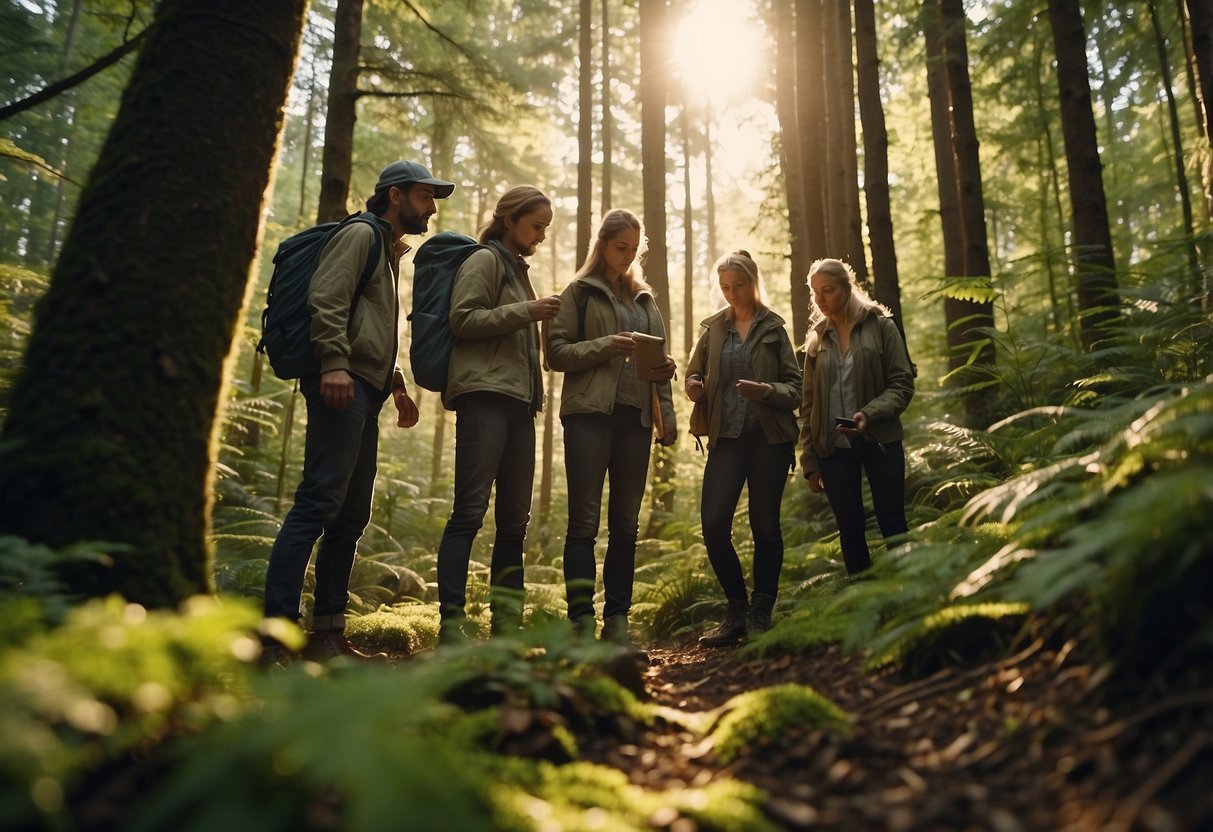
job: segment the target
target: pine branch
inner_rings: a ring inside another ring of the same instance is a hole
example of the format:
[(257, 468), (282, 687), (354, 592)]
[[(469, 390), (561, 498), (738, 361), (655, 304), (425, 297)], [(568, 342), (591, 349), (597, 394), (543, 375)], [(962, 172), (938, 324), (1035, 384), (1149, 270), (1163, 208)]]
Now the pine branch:
[(149, 30), (145, 29), (139, 33), (90, 65), (67, 77), (46, 87), (39, 92), (0, 108), (0, 122), (51, 99), (88, 80), (116, 63), (136, 48)]

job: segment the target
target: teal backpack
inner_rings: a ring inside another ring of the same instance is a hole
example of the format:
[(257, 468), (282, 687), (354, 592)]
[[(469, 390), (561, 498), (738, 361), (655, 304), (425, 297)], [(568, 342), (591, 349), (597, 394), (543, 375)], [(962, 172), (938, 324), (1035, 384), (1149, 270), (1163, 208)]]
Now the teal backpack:
[(413, 260), (414, 268), (412, 309), (408, 317), (412, 327), (409, 355), (414, 381), (422, 387), (435, 392), (446, 392), (450, 356), (458, 339), (451, 330), (449, 320), (453, 282), (460, 267), (472, 252), (485, 247), (469, 236), (445, 230), (426, 240), (417, 250)]
[(262, 336), (256, 351), (266, 354), (275, 376), (285, 380), (300, 378), (319, 371), (320, 365), (311, 341), (308, 302), (309, 286), (324, 247), (334, 235), (351, 223), (362, 222), (369, 224), (375, 229), (370, 253), (351, 300), (350, 319), (378, 264), (383, 244), (381, 233), (374, 214), (365, 212), (352, 214), (339, 222), (322, 223), (303, 230), (282, 241), (273, 258), (274, 268), (267, 294), (266, 306), (262, 315)]

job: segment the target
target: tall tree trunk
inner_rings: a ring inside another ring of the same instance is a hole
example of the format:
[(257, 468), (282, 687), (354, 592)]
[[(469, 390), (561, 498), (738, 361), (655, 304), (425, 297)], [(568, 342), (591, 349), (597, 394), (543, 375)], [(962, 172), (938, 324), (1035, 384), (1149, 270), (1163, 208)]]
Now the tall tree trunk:
[(210, 587), (209, 532), (218, 418), (234, 336), (242, 315), (269, 176), (304, 17), (304, 0), (250, 4), (237, 0), (162, 0), (119, 109), (88, 182), (46, 295), (39, 305), (24, 368), (14, 385), (0, 464), (0, 530), (56, 547), (84, 539), (112, 543), (113, 565), (65, 565), (63, 575), (72, 591), (88, 596), (118, 592), (147, 606), (168, 606)]
[[(1205, 52), (1197, 57), (1194, 42), (1194, 26), (1189, 16), (1184, 0), (1176, 0), (1177, 12), (1185, 54), (1185, 70), (1188, 87), (1192, 92), (1192, 100), (1197, 128), (1197, 159), (1200, 167), (1204, 206), (1206, 219), (1213, 219), (1213, 148), (1209, 145), (1213, 139), (1209, 134), (1211, 117), (1208, 109), (1211, 104), (1203, 87), (1205, 72), (1198, 67), (1202, 59), (1206, 66), (1213, 62), (1207, 51), (1213, 48), (1213, 38), (1206, 32), (1204, 43)], [(1206, 17), (1212, 17), (1213, 0), (1191, 0), (1192, 3), (1204, 3)]]
[[(924, 0), (922, 22), (927, 52), (928, 81), (945, 253), (945, 274), (949, 277), (986, 277), (990, 274), (978, 151), (968, 77), (964, 13), (960, 0)], [(974, 362), (992, 362), (995, 358), (992, 340), (975, 330), (980, 327), (993, 327), (992, 302), (975, 299), (970, 293), (950, 291), (945, 295), (944, 306), (950, 371)], [(977, 392), (966, 396), (964, 402), (967, 419), (975, 423), (985, 397)]]
[(808, 245), (801, 140), (796, 111), (796, 58), (794, 46), (794, 19), (791, 3), (778, 0), (772, 4), (768, 27), (775, 37), (776, 112), (780, 129), (780, 159), (787, 205), (790, 258), (789, 273), (791, 295), (792, 343), (799, 346), (806, 335), (810, 297), (806, 279), (811, 261)]
[(1073, 228), (1072, 247), (1077, 282), (1079, 325), (1082, 344), (1089, 350), (1119, 317), (1118, 287), (1110, 235), (1086, 59), (1086, 39), (1078, 0), (1048, 0), (1048, 10), (1054, 39), (1064, 142), (1069, 173), (1069, 190)]
[(826, 72), (822, 54), (822, 31), (823, 27), (822, 0), (796, 0), (796, 70), (797, 116), (802, 172), (804, 178), (805, 224), (809, 261), (831, 255), (825, 200), (826, 183), (824, 165), (827, 153), (823, 78)]
[(576, 263), (580, 265), (586, 261), (589, 249), (591, 233), (592, 159), (593, 154), (592, 139), (593, 100), (592, 57), (592, 38), (591, 21), (593, 9), (592, 0), (580, 0), (579, 33), (579, 108), (578, 145), (576, 231)]
[(875, 15), (873, 0), (856, 0), (855, 5), (858, 98), (864, 145), (864, 191), (866, 198), (869, 235), (872, 254), (872, 281), (875, 298), (892, 310), (895, 320), (904, 337), (898, 269), (891, 213), (888, 158), (888, 137), (881, 97)]
[(297, 221), (300, 226), (304, 226), (308, 202), (307, 187), (308, 183), (313, 135), (315, 127), (316, 93), (315, 64), (311, 63), (308, 90), (308, 98), (305, 116), (303, 147), (302, 153), (298, 217)]
[(1187, 8), (1191, 25), (1193, 56), (1196, 64), (1199, 83), (1194, 92), (1199, 98), (1204, 120), (1202, 127), (1204, 135), (1213, 142), (1213, 0), (1187, 0)]
[(334, 45), (329, 86), (322, 165), (321, 185), (317, 217), (318, 222), (338, 220), (346, 216), (352, 168), (353, 143), (358, 95), (359, 61), (360, 42), (364, 0), (338, 0), (334, 23)]
[(1166, 39), (1159, 20), (1156, 3), (1152, 0), (1146, 0), (1159, 59), (1160, 75), (1168, 107), (1169, 123), (1174, 154), (1177, 189), (1180, 199), (1189, 268), (1193, 280), (1192, 287), (1193, 296), (1201, 293), (1202, 276), (1196, 248), (1190, 191), (1185, 170), (1185, 159), (1177, 106), (1174, 92)]
[(683, 160), (683, 217), (684, 277), (683, 356), (689, 359), (693, 346), (692, 339), (694, 334), (693, 289), (695, 266), (692, 199), (689, 97), (683, 90), (683, 105), (680, 116), (681, 138), (681, 145)]
[(706, 241), (709, 263), (718, 256), (717, 247), (716, 214), (716, 205), (714, 193), (713, 166), (714, 148), (712, 134), (712, 127), (713, 115), (710, 107), (704, 107), (704, 151), (705, 173), (704, 190)]
[(611, 109), (612, 105), (612, 81), (610, 57), (610, 0), (602, 0), (601, 10), (602, 76), (602, 153), (601, 194), (601, 212), (603, 216), (612, 208), (612, 135), (613, 125)]
[(855, 89), (850, 8), (850, 0), (825, 0), (825, 40), (827, 120), (830, 138), (828, 144), (829, 175), (827, 206), (834, 255), (850, 262), (860, 280), (866, 280), (868, 276), (863, 240), (858, 178), (857, 145), (855, 114)]
[[(666, 0), (640, 0), (640, 49), (641, 147), (643, 170), (642, 190), (648, 250), (644, 260), (645, 276), (654, 289), (659, 312), (668, 325), (671, 320), (670, 287), (668, 268), (666, 209), (666, 127), (665, 116), (669, 62), (665, 41), (668, 14)], [(672, 510), (674, 494), (672, 487), (673, 460), (668, 448), (658, 446), (654, 452), (652, 495), (654, 511), (650, 518), (649, 533), (655, 533), (663, 520), (662, 515)]]

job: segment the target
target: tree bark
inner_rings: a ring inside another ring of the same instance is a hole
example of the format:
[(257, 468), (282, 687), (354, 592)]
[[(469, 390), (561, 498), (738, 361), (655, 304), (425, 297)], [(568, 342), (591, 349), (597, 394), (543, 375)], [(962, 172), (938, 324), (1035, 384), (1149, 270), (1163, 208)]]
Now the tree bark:
[(334, 24), (334, 40), (322, 158), (321, 186), (316, 222), (336, 221), (347, 215), (352, 166), (353, 141), (356, 118), (358, 91), (360, 41), (364, 0), (338, 0)]
[(811, 260), (809, 253), (805, 212), (805, 182), (801, 149), (801, 140), (796, 110), (796, 58), (794, 44), (794, 19), (791, 2), (776, 0), (769, 18), (769, 28), (775, 35), (775, 53), (776, 113), (780, 129), (780, 157), (786, 201), (789, 237), (792, 338), (793, 345), (801, 345), (806, 334), (810, 298), (806, 278)]
[(94, 564), (65, 566), (63, 576), (72, 591), (86, 597), (119, 592), (131, 600), (157, 608), (210, 588), (209, 534), (218, 413), (224, 398), (227, 361), (243, 310), (263, 205), (304, 16), (304, 0), (250, 4), (236, 0), (164, 0), (159, 7), (112, 127), (87, 184), (47, 292), (40, 303), (22, 371), (13, 388), (0, 465), (0, 530), (55, 547), (83, 540), (107, 542), (114, 561), (109, 568)]
[(864, 191), (866, 199), (869, 235), (872, 254), (872, 281), (875, 298), (890, 309), (904, 337), (898, 268), (891, 212), (888, 157), (888, 136), (881, 96), (875, 14), (873, 0), (855, 0), (855, 12), (858, 96), (864, 148)]
[(1079, 325), (1082, 344), (1088, 349), (1092, 348), (1119, 317), (1118, 287), (1110, 235), (1086, 59), (1086, 38), (1078, 0), (1048, 0), (1048, 10), (1054, 39), (1065, 151), (1069, 173), (1069, 191), (1073, 232), (1072, 253), (1077, 281)]
[(805, 224), (809, 261), (830, 255), (825, 196), (826, 187), (824, 166), (827, 154), (823, 79), (826, 68), (822, 56), (822, 31), (823, 25), (822, 0), (796, 0), (796, 71), (797, 115), (802, 173), (804, 178)]
[[(973, 121), (964, 32), (965, 18), (960, 0), (923, 0), (922, 23), (927, 53), (928, 81), (944, 247), (945, 275), (949, 277), (986, 277), (990, 275), (977, 142)], [(949, 370), (956, 370), (973, 362), (992, 363), (995, 357), (992, 340), (975, 330), (980, 327), (993, 327), (993, 305), (964, 292), (949, 291), (944, 298)], [(963, 400), (969, 422), (975, 422), (985, 396), (970, 393)]]
[(610, 49), (610, 24), (609, 20), (610, 0), (602, 0), (601, 12), (602, 76), (602, 138), (601, 212), (603, 216), (612, 208), (612, 137), (613, 125), (611, 109), (612, 103)]
[(683, 159), (683, 244), (684, 248), (683, 355), (688, 361), (693, 347), (692, 339), (694, 334), (693, 289), (695, 265), (694, 246), (691, 168), (689, 96), (684, 93), (680, 117), (681, 137), (681, 147)]
[(849, 262), (862, 282), (868, 277), (862, 232), (862, 223), (859, 197), (856, 126), (855, 119), (855, 86), (852, 45), (852, 30), (849, 0), (826, 0), (824, 33), (826, 73), (824, 77), (829, 138), (827, 149), (829, 172), (826, 201), (828, 222), (831, 230), (831, 254)]
[[(659, 312), (668, 325), (671, 319), (670, 293), (669, 289), (666, 210), (666, 127), (665, 116), (669, 62), (665, 41), (667, 22), (667, 0), (640, 0), (640, 48), (641, 148), (643, 168), (642, 190), (648, 250), (644, 258), (645, 277), (654, 289)], [(654, 532), (660, 525), (660, 514), (672, 511), (674, 492), (670, 485), (673, 467), (669, 449), (658, 445), (654, 451), (652, 499), (656, 517), (650, 517), (649, 532)]]
[(579, 266), (586, 261), (590, 243), (591, 232), (592, 160), (593, 153), (592, 140), (593, 97), (592, 65), (592, 41), (591, 20), (593, 9), (592, 0), (580, 0), (579, 35), (579, 108), (576, 229), (576, 262)]
[(1176, 173), (1176, 186), (1180, 199), (1189, 270), (1192, 278), (1192, 293), (1197, 296), (1201, 291), (1202, 278), (1195, 240), (1191, 195), (1185, 171), (1185, 158), (1177, 105), (1173, 85), (1166, 39), (1159, 20), (1156, 3), (1152, 0), (1146, 0), (1158, 54), (1160, 75), (1167, 103), (1172, 145), (1174, 149), (1174, 162)]

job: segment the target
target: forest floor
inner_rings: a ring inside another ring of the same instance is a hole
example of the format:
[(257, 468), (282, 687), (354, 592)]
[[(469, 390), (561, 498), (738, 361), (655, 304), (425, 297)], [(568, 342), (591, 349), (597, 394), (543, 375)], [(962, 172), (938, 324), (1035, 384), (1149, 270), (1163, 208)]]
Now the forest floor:
[[(1114, 705), (1108, 672), (1085, 661), (1072, 642), (1049, 646), (1039, 640), (1014, 656), (973, 667), (946, 667), (912, 682), (891, 671), (867, 671), (860, 657), (831, 648), (808, 654), (748, 659), (731, 649), (703, 649), (694, 644), (651, 649), (644, 684), (654, 701), (682, 712), (711, 712), (744, 691), (787, 683), (807, 685), (844, 708), (854, 718), (851, 734), (809, 729), (755, 742), (727, 766), (716, 761), (709, 742), (669, 720), (633, 726), (618, 736), (579, 738), (584, 758), (624, 771), (635, 785), (654, 790), (703, 785), (726, 776), (756, 785), (767, 794), (762, 810), (782, 829), (909, 830), (1152, 830), (1156, 832), (1208, 829), (1213, 822), (1213, 698), (1202, 670), (1183, 683)], [(695, 825), (675, 814), (650, 819), (653, 827), (689, 832)]]

